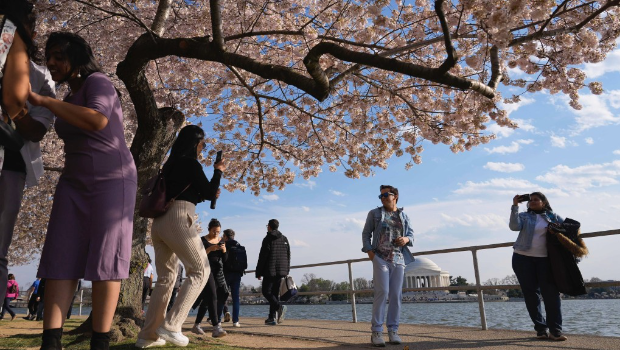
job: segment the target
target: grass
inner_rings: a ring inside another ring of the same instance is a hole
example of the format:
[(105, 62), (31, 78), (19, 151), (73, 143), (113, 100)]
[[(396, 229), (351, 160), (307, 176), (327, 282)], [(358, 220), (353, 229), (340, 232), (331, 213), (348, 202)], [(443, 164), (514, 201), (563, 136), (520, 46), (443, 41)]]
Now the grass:
[[(38, 349), (41, 344), (41, 330), (38, 330), (32, 326), (41, 326), (41, 322), (28, 321), (16, 318), (14, 321), (4, 321), (0, 324), (3, 328), (10, 325), (14, 329), (13, 334), (0, 337), (0, 350), (26, 349)], [(184, 332), (190, 339), (190, 344), (186, 347), (178, 347), (171, 345), (155, 348), (158, 349), (198, 349), (221, 350), (241, 350), (245, 348), (231, 346), (224, 343), (220, 339), (216, 339), (209, 337), (200, 337), (190, 333)], [(89, 350), (90, 338), (82, 335), (71, 335), (63, 334), (62, 341), (63, 348), (80, 350), (84, 349)], [(135, 349), (134, 345), (137, 339), (127, 339), (119, 343), (110, 344), (110, 349), (118, 350)], [(84, 321), (81, 319), (70, 319), (65, 322), (64, 332), (72, 331)]]

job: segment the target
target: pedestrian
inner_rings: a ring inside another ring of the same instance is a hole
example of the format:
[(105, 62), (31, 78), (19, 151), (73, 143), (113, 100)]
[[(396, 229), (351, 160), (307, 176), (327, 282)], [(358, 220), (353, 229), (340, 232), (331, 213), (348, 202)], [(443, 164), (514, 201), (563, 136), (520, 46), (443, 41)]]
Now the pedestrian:
[[(13, 37), (13, 41), (5, 40), (0, 45), (0, 74), (2, 90), (0, 109), (2, 113), (0, 124), (11, 123), (14, 127), (0, 129), (0, 280), (0, 295), (5, 296), (8, 273), (8, 254), (21, 204), (25, 186), (36, 186), (44, 171), (40, 146), (39, 142), (54, 122), (54, 114), (46, 108), (30, 105), (27, 101), (29, 83), (32, 90), (42, 95), (55, 98), (55, 85), (47, 68), (38, 65), (33, 62), (37, 50), (32, 39), (35, 35), (36, 18), (31, 2), (23, 0), (0, 0), (0, 17), (4, 18), (3, 36)], [(22, 146), (13, 146), (7, 142), (11, 135), (5, 135), (1, 130), (13, 130), (13, 136)], [(14, 69), (4, 69), (9, 66)]]
[[(232, 297), (232, 321), (234, 327), (240, 327), (239, 319), (240, 311), (240, 297), (239, 297), (241, 278), (245, 273), (245, 269), (247, 269), (247, 255), (244, 247), (240, 245), (238, 241), (235, 240), (236, 234), (232, 229), (225, 229), (223, 236), (228, 254), (228, 258), (224, 264), (224, 275)], [(227, 319), (230, 318), (230, 314), (225, 311), (224, 322), (228, 322)]]
[(8, 312), (11, 316), (11, 321), (15, 319), (16, 314), (10, 306), (10, 302), (15, 299), (19, 296), (19, 286), (13, 274), (9, 274), (8, 279), (4, 301), (2, 310), (0, 313), (0, 320), (4, 319), (5, 312)]
[(56, 115), (55, 129), (59, 137), (64, 141), (65, 163), (57, 185), (37, 276), (47, 278), (42, 350), (61, 349), (62, 330), (71, 299), (81, 278), (92, 281), (93, 292), (91, 349), (107, 349), (109, 345), (109, 333), (120, 294), (121, 280), (129, 278), (133, 227), (133, 219), (137, 187), (137, 173), (133, 158), (125, 141), (122, 106), (116, 89), (108, 76), (101, 72), (90, 45), (79, 35), (67, 32), (52, 32), (46, 42), (45, 55), (52, 79), (58, 83), (67, 83), (70, 91), (62, 101), (31, 92), (28, 99), (31, 104), (49, 109)]
[(379, 198), (383, 206), (369, 211), (362, 233), (363, 252), (367, 253), (373, 264), (373, 274), (374, 296), (371, 323), (371, 343), (375, 346), (386, 346), (383, 337), (383, 326), (385, 319), (385, 311), (388, 298), (390, 303), (387, 307), (387, 327), (390, 344), (398, 344), (402, 342), (398, 334), (402, 296), (402, 290), (405, 266), (414, 260), (409, 248), (413, 243), (413, 232), (409, 218), (402, 209), (397, 207), (399, 193), (397, 188), (389, 185), (381, 185)]
[[(527, 310), (537, 333), (537, 338), (561, 341), (568, 340), (562, 332), (562, 318), (560, 293), (550, 273), (550, 264), (547, 254), (546, 234), (549, 223), (563, 223), (563, 218), (553, 212), (546, 196), (540, 192), (534, 192), (528, 195), (516, 195), (513, 199), (509, 224), (509, 229), (520, 232), (513, 246), (512, 266), (521, 287)], [(519, 213), (519, 204), (527, 200), (527, 211)], [(541, 304), (541, 297), (544, 302), (546, 318), (542, 315)]]
[(169, 312), (176, 300), (177, 295), (180, 288), (184, 279), (183, 277), (183, 273), (184, 269), (182, 263), (179, 261), (177, 265), (177, 275), (174, 286), (169, 303), (167, 307), (167, 312)]
[[(197, 158), (203, 150), (205, 133), (199, 126), (189, 125), (181, 129), (173, 145), (168, 159), (162, 170), (165, 178), (167, 200), (176, 197), (166, 213), (152, 221), (151, 234), (155, 255), (155, 267), (158, 276), (146, 314), (144, 326), (138, 335), (136, 347), (141, 348), (163, 346), (168, 341), (177, 346), (187, 346), (189, 339), (181, 333), (183, 323), (187, 318), (189, 310), (207, 282), (210, 270), (206, 253), (197, 230), (195, 219), (195, 211), (197, 203), (218, 198), (220, 192), (219, 187), (221, 176), (226, 167), (223, 161), (215, 162), (213, 176), (210, 182), (205, 175), (202, 166)], [(177, 266), (179, 258), (186, 269), (186, 278), (181, 285), (176, 301), (170, 311), (165, 313), (177, 276)]]
[(265, 321), (265, 325), (275, 325), (284, 321), (287, 307), (280, 303), (279, 294), (281, 281), (289, 274), (291, 254), (289, 242), (287, 238), (278, 230), (279, 226), (279, 222), (275, 219), (270, 219), (267, 225), (267, 233), (262, 242), (255, 274), (260, 281), (263, 277), (262, 289), (262, 293), (270, 305), (268, 317)]
[(227, 332), (222, 329), (220, 317), (224, 303), (228, 297), (229, 293), (224, 274), (223, 268), (223, 264), (227, 257), (227, 251), (224, 241), (220, 238), (221, 224), (217, 219), (211, 219), (208, 225), (208, 234), (201, 239), (208, 257), (209, 264), (211, 270), (209, 276), (208, 281), (199, 297), (194, 304), (193, 308), (199, 307), (192, 332), (202, 335), (205, 331), (199, 326), (208, 309), (209, 315), (209, 319), (213, 327), (212, 332), (212, 337), (216, 338), (226, 336)]
[(38, 305), (36, 315), (36, 321), (42, 321), (43, 319), (44, 310), (45, 302), (44, 304), (46, 278), (41, 278), (38, 289)]
[(38, 291), (41, 279), (37, 277), (30, 287), (27, 291), (28, 295), (28, 315), (23, 319), (30, 320), (35, 320), (39, 302)]
[(147, 253), (146, 252), (147, 260), (147, 265), (144, 271), (143, 276), (142, 301), (142, 309), (144, 313), (144, 310), (146, 301), (146, 297), (149, 295), (149, 291), (150, 291), (152, 287), (153, 275), (153, 268), (151, 264), (152, 261), (149, 254)]
[(69, 319), (71, 318), (74, 303), (77, 296), (80, 293), (82, 281), (81, 278), (78, 282), (77, 287), (73, 295), (69, 309), (68, 309), (66, 318)]

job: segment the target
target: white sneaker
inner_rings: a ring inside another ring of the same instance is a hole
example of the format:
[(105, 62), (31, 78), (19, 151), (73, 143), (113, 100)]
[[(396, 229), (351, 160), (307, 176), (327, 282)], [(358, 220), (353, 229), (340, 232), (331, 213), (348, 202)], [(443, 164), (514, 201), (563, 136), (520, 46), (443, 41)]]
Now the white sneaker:
[(380, 347), (384, 347), (386, 346), (385, 342), (383, 338), (383, 333), (381, 332), (377, 332), (373, 331), (371, 337), (371, 343), (375, 346)]
[(397, 333), (397, 331), (388, 331), (389, 341), (392, 344), (400, 344), (403, 342)]
[(180, 332), (174, 332), (167, 330), (163, 327), (159, 327), (156, 331), (157, 334), (166, 341), (180, 347), (184, 347), (188, 345), (189, 341), (189, 339)]
[(191, 330), (194, 333), (199, 335), (203, 335), (205, 334), (204, 330), (200, 327), (200, 324), (195, 324)]
[(164, 339), (160, 338), (156, 340), (150, 340), (138, 338), (136, 342), (135, 347), (140, 348), (149, 348), (163, 346), (167, 343)]
[(212, 337), (215, 338), (223, 337), (227, 335), (227, 333), (218, 323), (218, 325), (214, 327), (212, 333)]
[(241, 327), (239, 322), (235, 322), (234, 324), (233, 322), (233, 327), (240, 328)]
[(224, 318), (224, 322), (230, 322), (231, 318), (231, 316), (230, 312), (226, 312)]

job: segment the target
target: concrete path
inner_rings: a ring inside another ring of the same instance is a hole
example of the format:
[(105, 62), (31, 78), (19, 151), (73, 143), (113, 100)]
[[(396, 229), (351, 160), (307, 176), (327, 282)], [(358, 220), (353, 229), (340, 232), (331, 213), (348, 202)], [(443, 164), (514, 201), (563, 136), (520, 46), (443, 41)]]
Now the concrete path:
[[(620, 338), (567, 334), (569, 340), (562, 342), (536, 339), (534, 331), (530, 332), (503, 330), (493, 330), (485, 331), (475, 328), (440, 326), (401, 325), (399, 332), (404, 343), (400, 345), (387, 345), (387, 349), (412, 350), (457, 349), (491, 349), (512, 350), (533, 349), (620, 350)], [(241, 334), (255, 336), (257, 342), (250, 348), (278, 349), (300, 348), (296, 342), (304, 343), (301, 348), (316, 348), (333, 350), (369, 349), (374, 348), (370, 343), (370, 323), (355, 323), (344, 321), (330, 321), (286, 319), (283, 323), (276, 326), (264, 326), (264, 320), (257, 318), (241, 318), (241, 328), (233, 328), (231, 323), (223, 323), (225, 329), (230, 335), (221, 339), (226, 343), (234, 343), (235, 334)], [(184, 328), (190, 328), (193, 320), (188, 320)], [(260, 341), (269, 337), (271, 341)], [(387, 331), (384, 336), (387, 341)], [(261, 346), (261, 342), (267, 346)]]

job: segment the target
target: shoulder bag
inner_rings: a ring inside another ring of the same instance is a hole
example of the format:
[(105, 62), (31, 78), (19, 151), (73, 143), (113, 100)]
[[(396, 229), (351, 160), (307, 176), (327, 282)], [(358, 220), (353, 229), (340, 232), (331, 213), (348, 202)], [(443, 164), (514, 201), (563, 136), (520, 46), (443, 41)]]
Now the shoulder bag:
[(161, 216), (166, 213), (170, 206), (176, 198), (188, 189), (191, 185), (191, 183), (186, 186), (185, 189), (176, 196), (167, 201), (166, 198), (166, 186), (163, 172), (161, 168), (156, 175), (150, 179), (148, 181), (143, 191), (139, 209), (139, 216), (147, 218), (156, 218)]

